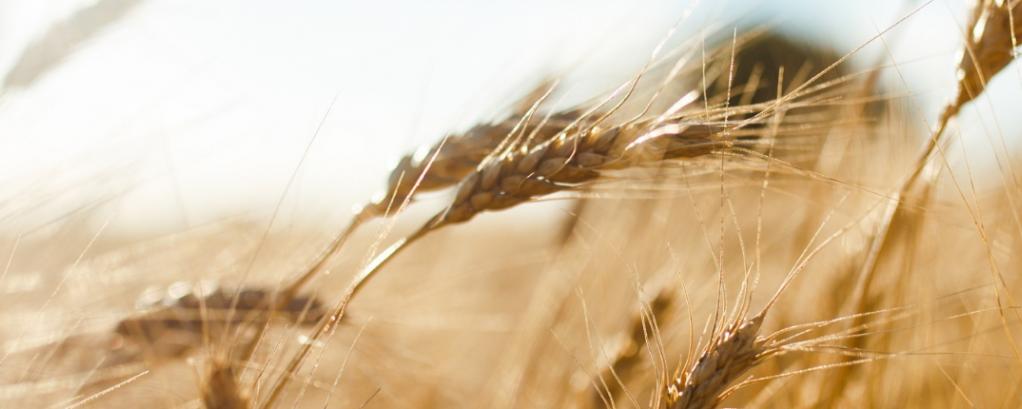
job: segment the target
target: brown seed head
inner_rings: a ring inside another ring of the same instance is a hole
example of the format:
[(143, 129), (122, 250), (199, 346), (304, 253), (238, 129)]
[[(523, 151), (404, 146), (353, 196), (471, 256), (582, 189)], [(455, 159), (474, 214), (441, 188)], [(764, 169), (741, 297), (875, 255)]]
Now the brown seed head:
[(574, 131), (568, 130), (551, 139), (530, 148), (512, 152), (489, 159), (461, 182), (452, 205), (433, 222), (435, 226), (467, 221), (480, 212), (508, 208), (540, 196), (568, 189), (596, 179), (603, 172), (665, 160), (706, 155), (727, 145), (727, 141), (716, 137), (719, 129), (713, 126), (668, 124), (654, 127), (636, 123), (606, 128), (596, 127)]
[(668, 397), (672, 400), (670, 409), (706, 409), (715, 408), (720, 403), (721, 395), (734, 381), (759, 363), (765, 350), (758, 338), (758, 333), (762, 323), (762, 315), (750, 319), (732, 324), (720, 334), (715, 341), (709, 345), (688, 371), (668, 388)]
[(1018, 14), (1020, 1), (1016, 0), (981, 0), (977, 6), (966, 37), (966, 46), (958, 69), (959, 87), (956, 105), (961, 106), (978, 96), (984, 89), (987, 82), (1009, 64), (1014, 58), (1014, 49), (1022, 38), (1022, 16)]

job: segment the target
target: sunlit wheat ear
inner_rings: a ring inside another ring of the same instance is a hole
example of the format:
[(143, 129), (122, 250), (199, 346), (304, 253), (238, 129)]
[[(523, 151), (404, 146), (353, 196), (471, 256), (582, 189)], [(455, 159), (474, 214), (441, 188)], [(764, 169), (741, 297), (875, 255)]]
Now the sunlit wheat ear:
[[(553, 138), (535, 146), (500, 152), (486, 159), (479, 167), (460, 182), (454, 200), (445, 211), (433, 218), (424, 229), (433, 229), (446, 225), (468, 221), (481, 212), (509, 208), (549, 194), (578, 188), (613, 172), (636, 168), (656, 166), (674, 161), (695, 160), (725, 153), (740, 156), (759, 143), (762, 130), (743, 128), (763, 122), (765, 104), (719, 110), (706, 114), (714, 116), (705, 121), (671, 113), (655, 118), (644, 118), (610, 126), (569, 127)], [(717, 117), (735, 113), (757, 113), (757, 118), (752, 118), (733, 128)], [(792, 108), (797, 102), (787, 101)]]
[(1019, 14), (1021, 1), (1017, 0), (980, 0), (974, 12), (966, 36), (966, 46), (962, 53), (961, 61), (958, 68), (958, 95), (954, 105), (961, 106), (973, 99), (983, 92), (988, 81), (1006, 67), (1015, 57), (1017, 48), (1022, 37), (1022, 18)]
[[(939, 122), (920, 161), (924, 162), (938, 147), (945, 138), (945, 128), (964, 106), (977, 97), (985, 90), (987, 82), (1005, 68), (1015, 57), (1017, 47), (1022, 36), (1022, 21), (1018, 17), (1020, 0), (979, 0), (973, 12), (972, 18), (965, 34), (962, 56), (957, 70), (958, 80), (956, 98), (946, 106), (940, 117)], [(918, 163), (916, 171), (909, 180), (911, 182), (918, 178), (925, 163)]]
[(435, 144), (424, 148), (415, 153), (404, 156), (392, 170), (385, 189), (372, 200), (362, 211), (378, 216), (398, 212), (401, 205), (418, 194), (448, 188), (455, 185), (475, 169), (502, 144), (508, 143), (518, 134), (527, 132), (531, 135), (526, 145), (531, 146), (551, 138), (578, 118), (579, 113), (575, 111), (552, 113), (542, 120), (536, 120), (531, 127), (526, 123), (534, 113), (530, 112), (517, 114), (498, 122), (476, 125), (463, 134), (447, 136)]
[(673, 123), (661, 125), (636, 123), (606, 128), (596, 127), (569, 133), (562, 133), (557, 137), (534, 147), (494, 157), (484, 163), (460, 183), (454, 201), (446, 210), (431, 221), (433, 228), (444, 225), (464, 222), (485, 211), (509, 208), (538, 197), (565, 190), (597, 179), (602, 173), (674, 159), (691, 158), (708, 155), (733, 143), (729, 140), (717, 137), (722, 128), (716, 126), (695, 124), (690, 125)]

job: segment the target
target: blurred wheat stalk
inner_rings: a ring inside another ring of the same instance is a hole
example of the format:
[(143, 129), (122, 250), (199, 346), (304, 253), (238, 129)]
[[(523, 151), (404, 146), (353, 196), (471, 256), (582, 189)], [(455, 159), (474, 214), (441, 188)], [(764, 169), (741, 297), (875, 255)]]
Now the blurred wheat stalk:
[(142, 0), (98, 0), (87, 6), (80, 8), (63, 20), (52, 25), (43, 33), (25, 47), (20, 56), (16, 59), (0, 84), (0, 90), (19, 89), (27, 89), (48, 72), (58, 66), (88, 41), (121, 19), (142, 3)]

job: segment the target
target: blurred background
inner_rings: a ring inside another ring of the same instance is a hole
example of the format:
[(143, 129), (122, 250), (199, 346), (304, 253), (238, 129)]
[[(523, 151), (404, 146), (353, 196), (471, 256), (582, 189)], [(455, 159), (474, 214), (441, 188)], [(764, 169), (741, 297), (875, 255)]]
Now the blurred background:
[[(764, 26), (817, 41), (843, 55), (861, 47), (915, 8), (919, 11), (859, 51), (847, 62), (852, 72), (884, 64), (886, 94), (910, 100), (921, 128), (932, 122), (940, 105), (954, 92), (956, 55), (969, 4), (956, 0), (913, 1), (869, 0), (850, 2), (797, 0), (669, 1), (545, 1), (533, 0), (449, 1), (297, 1), (0, 0), (0, 228), (6, 236), (35, 231), (82, 209), (91, 210), (90, 225), (123, 234), (146, 235), (177, 231), (230, 217), (266, 220), (280, 202), (279, 223), (289, 226), (341, 222), (353, 206), (380, 188), (391, 165), (401, 154), (494, 115), (545, 77), (563, 78), (563, 105), (606, 91), (635, 73), (673, 26), (678, 26), (669, 43), (697, 36), (712, 41), (730, 38), (732, 31)], [(1015, 67), (982, 101), (965, 111), (961, 121), (981, 123), (962, 138), (975, 172), (995, 165), (983, 155), (993, 133), (1021, 135), (1016, 110), (1022, 73)]]

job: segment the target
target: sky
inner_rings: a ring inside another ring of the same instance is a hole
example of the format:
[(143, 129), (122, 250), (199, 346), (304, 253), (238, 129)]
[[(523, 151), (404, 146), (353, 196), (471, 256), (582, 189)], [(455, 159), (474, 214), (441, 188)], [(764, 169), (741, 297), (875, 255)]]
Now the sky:
[[(495, 113), (542, 77), (565, 76), (569, 98), (582, 98), (617, 84), (639, 68), (660, 39), (679, 21), (677, 36), (697, 36), (711, 28), (728, 33), (737, 21), (762, 21), (786, 31), (819, 38), (843, 53), (862, 45), (922, 2), (879, 0), (853, 1), (576, 1), (504, 0), (474, 1), (144, 0), (124, 17), (76, 47), (74, 53), (28, 88), (2, 90), (0, 105), (0, 211), (21, 199), (40, 198), (46, 204), (16, 207), (17, 212), (0, 213), (0, 228), (24, 229), (74, 206), (113, 198), (116, 216), (104, 221), (118, 228), (174, 229), (239, 215), (265, 216), (281, 199), (295, 221), (346, 216), (353, 204), (380, 189), (390, 167), (400, 155)], [(956, 51), (967, 4), (952, 0), (935, 0), (857, 55), (854, 66), (886, 55), (899, 66), (887, 79), (895, 92), (912, 95), (924, 123), (953, 92)], [(0, 73), (6, 72), (32, 40), (91, 0), (0, 0)], [(990, 97), (986, 111), (967, 112), (963, 121), (1013, 116), (990, 108), (1017, 101), (1021, 76), (1017, 68)], [(1019, 134), (1017, 121), (1004, 120), (1005, 134)]]

